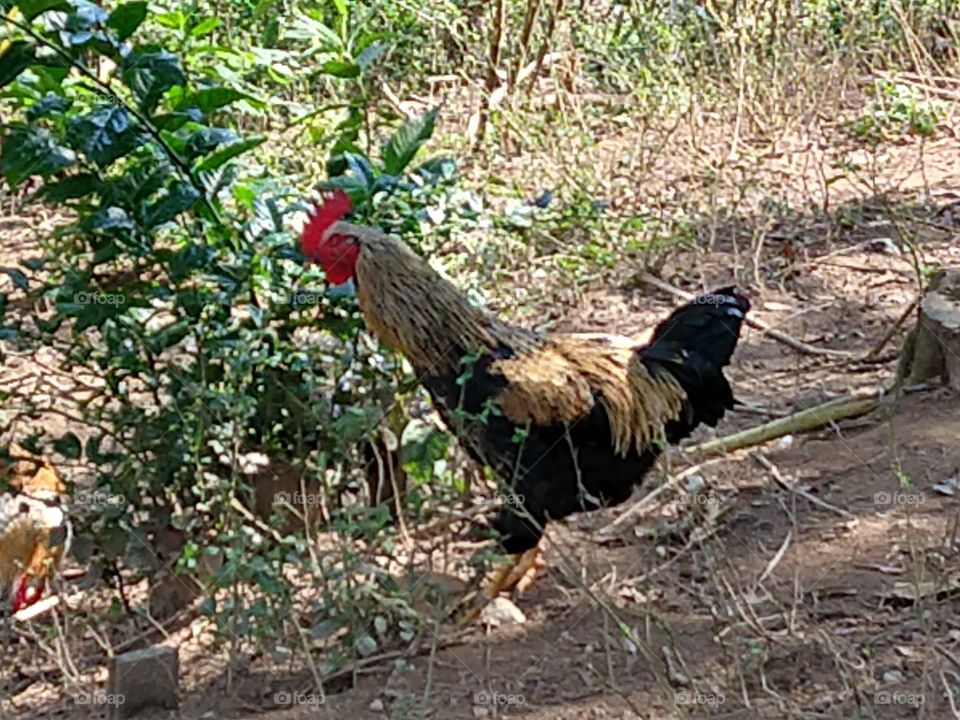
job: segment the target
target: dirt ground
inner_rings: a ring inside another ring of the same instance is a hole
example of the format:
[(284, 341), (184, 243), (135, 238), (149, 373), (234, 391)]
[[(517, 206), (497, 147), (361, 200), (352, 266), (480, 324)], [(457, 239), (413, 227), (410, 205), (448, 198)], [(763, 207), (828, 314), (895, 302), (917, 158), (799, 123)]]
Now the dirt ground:
[[(546, 570), (531, 590), (515, 600), (527, 622), (497, 627), (426, 629), (419, 643), (332, 684), (322, 698), (312, 693), (306, 674), (265, 672), (254, 663), (230, 678), (233, 690), (226, 694), (221, 650), (204, 644), (203, 633), (188, 621), (167, 639), (180, 648), (183, 698), (180, 712), (145, 717), (230, 718), (521, 718), (528, 720), (706, 717), (727, 718), (944, 718), (957, 715), (960, 672), (958, 521), (960, 517), (960, 397), (935, 387), (907, 396), (892, 409), (700, 463), (685, 449), (672, 449), (663, 465), (626, 505), (551, 525), (545, 545)], [(887, 189), (867, 194), (860, 188), (834, 189), (852, 219), (838, 233), (829, 216), (801, 219), (792, 227), (776, 228), (755, 255), (736, 245), (736, 222), (711, 228), (717, 239), (711, 250), (673, 255), (662, 270), (665, 281), (690, 290), (735, 279), (750, 289), (757, 318), (812, 345), (868, 355), (915, 300), (918, 285), (911, 256), (902, 246), (888, 207), (909, 207), (912, 239), (927, 264), (960, 266), (957, 208), (960, 200), (960, 149), (952, 132), (925, 148), (920, 168), (916, 141), (889, 148)], [(906, 321), (867, 362), (799, 352), (751, 328), (746, 329), (728, 374), (736, 393), (751, 409), (731, 414), (715, 432), (721, 436), (829, 399), (885, 385), (893, 378)], [(575, 307), (546, 310), (558, 316), (558, 328), (642, 336), (676, 301), (640, 282), (628, 267), (612, 282), (596, 282), (579, 295)], [(53, 668), (21, 676), (5, 713), (10, 717), (95, 717), (107, 708), (78, 706), (58, 690)], [(678, 492), (664, 492), (624, 523), (610, 524), (660, 483), (695, 464)], [(4, 238), (32, 236), (46, 218), (0, 220)], [(50, 642), (43, 624), (22, 632), (14, 652), (27, 652), (28, 641)], [(783, 488), (752, 454), (759, 449), (789, 486), (820, 503)], [(5, 242), (3, 264), (12, 264), (25, 246)]]

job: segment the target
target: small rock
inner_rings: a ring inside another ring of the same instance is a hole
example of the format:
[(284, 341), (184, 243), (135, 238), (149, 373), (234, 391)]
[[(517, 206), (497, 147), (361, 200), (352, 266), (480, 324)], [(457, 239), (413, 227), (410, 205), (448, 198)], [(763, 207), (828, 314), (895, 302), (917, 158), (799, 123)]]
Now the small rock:
[(898, 670), (892, 670), (883, 672), (882, 679), (885, 684), (890, 684), (899, 683), (904, 680), (904, 674)]
[(786, 435), (777, 440), (777, 449), (782, 450), (786, 450), (790, 448), (794, 443), (794, 439), (793, 435)]
[(121, 719), (133, 716), (138, 710), (151, 707), (169, 709), (178, 708), (179, 663), (177, 649), (166, 646), (156, 646), (143, 650), (127, 652), (112, 658), (109, 666), (108, 695), (116, 700), (110, 705), (112, 718)]
[(369, 705), (369, 710), (376, 712), (382, 712), (384, 709), (384, 704), (382, 700), (376, 697)]
[(933, 490), (938, 493), (949, 496), (955, 496), (960, 482), (960, 476), (953, 476), (941, 482), (933, 485)]
[(498, 597), (484, 607), (480, 617), (481, 621), (494, 627), (506, 626), (517, 624), (524, 624), (527, 619), (523, 612), (511, 601), (507, 598), (503, 597)]
[(891, 255), (901, 255), (901, 251), (891, 237), (878, 237), (871, 241), (866, 247), (871, 251)]

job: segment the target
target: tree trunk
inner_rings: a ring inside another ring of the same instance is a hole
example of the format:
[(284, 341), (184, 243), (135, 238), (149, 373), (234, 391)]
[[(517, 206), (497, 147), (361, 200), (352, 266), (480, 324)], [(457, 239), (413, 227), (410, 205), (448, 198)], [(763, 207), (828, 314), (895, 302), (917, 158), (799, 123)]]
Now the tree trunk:
[(906, 386), (938, 381), (960, 391), (960, 269), (940, 270), (932, 276), (921, 306), (917, 326), (907, 335), (898, 375), (898, 381)]

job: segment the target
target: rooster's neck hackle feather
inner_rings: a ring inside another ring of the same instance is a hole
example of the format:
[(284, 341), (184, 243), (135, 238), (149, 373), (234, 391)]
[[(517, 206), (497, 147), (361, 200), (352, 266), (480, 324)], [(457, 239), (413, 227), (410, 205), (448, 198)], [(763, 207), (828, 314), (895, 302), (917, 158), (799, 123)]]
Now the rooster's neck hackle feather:
[(356, 226), (350, 228), (349, 233), (358, 240), (363, 248), (356, 266), (357, 294), (366, 324), (387, 346), (405, 355), (420, 373), (438, 374), (455, 370), (464, 356), (503, 347), (519, 350), (536, 348), (541, 341), (534, 333), (508, 325), (472, 304), (454, 285), (401, 241), (378, 230)]

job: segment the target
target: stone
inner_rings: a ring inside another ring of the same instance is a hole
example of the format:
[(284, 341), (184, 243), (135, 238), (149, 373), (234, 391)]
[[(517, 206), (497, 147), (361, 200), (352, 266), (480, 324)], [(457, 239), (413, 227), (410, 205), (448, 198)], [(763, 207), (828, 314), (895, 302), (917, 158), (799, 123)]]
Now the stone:
[(177, 709), (179, 701), (178, 695), (179, 679), (179, 662), (177, 649), (166, 646), (156, 646), (146, 649), (124, 653), (111, 659), (109, 670), (108, 695), (116, 700), (111, 704), (111, 718), (118, 720), (131, 717), (143, 708)]
[(510, 600), (505, 597), (499, 596), (484, 607), (480, 617), (481, 622), (496, 627), (527, 623), (527, 619), (523, 612)]

